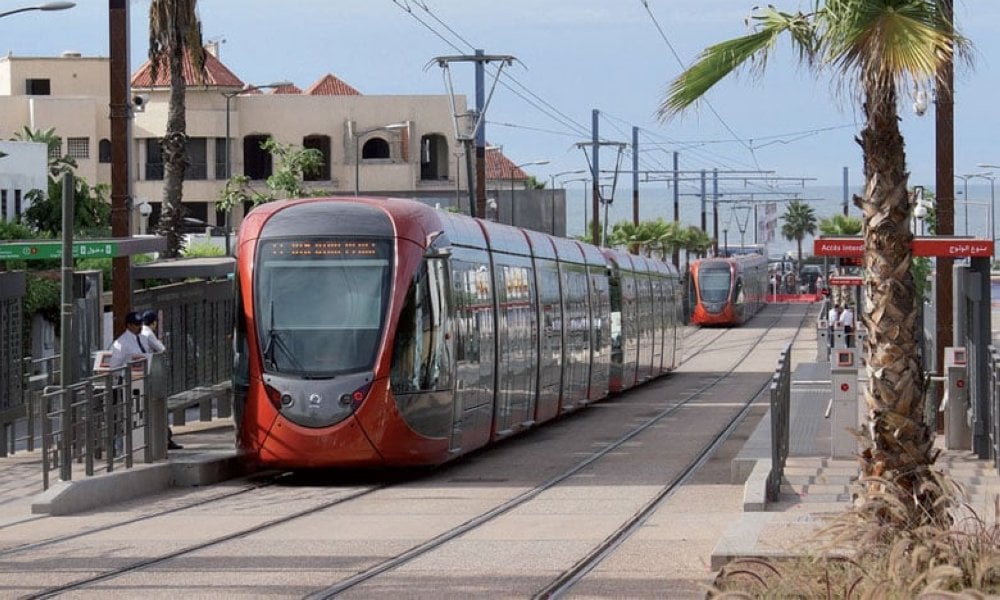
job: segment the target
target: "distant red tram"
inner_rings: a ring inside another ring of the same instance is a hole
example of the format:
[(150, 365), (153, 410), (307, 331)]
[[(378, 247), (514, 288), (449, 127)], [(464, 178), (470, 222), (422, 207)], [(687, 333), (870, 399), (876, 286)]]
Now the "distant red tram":
[(692, 322), (698, 325), (721, 326), (742, 324), (754, 316), (766, 303), (767, 285), (767, 259), (758, 253), (721, 258), (708, 258), (696, 260), (691, 267), (690, 293), (693, 300)]
[(437, 465), (664, 373), (680, 361), (681, 296), (677, 272), (665, 263), (539, 233), (448, 213), (411, 200), (352, 197), (280, 201), (259, 206), (242, 223), (237, 248), (234, 389), (238, 445), (250, 460), (268, 466), (290, 468)]

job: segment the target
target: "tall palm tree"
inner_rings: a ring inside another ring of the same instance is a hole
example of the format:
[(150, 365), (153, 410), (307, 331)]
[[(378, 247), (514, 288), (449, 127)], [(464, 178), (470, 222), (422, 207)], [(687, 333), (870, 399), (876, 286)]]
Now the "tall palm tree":
[(609, 246), (616, 247), (626, 247), (631, 254), (638, 254), (639, 242), (636, 237), (641, 227), (635, 225), (631, 220), (623, 220), (612, 226), (612, 230), (609, 236), (608, 241)]
[(794, 240), (797, 244), (797, 261), (801, 269), (802, 261), (802, 244), (805, 236), (815, 234), (817, 221), (814, 208), (798, 200), (794, 200), (789, 203), (788, 208), (781, 218), (784, 222), (781, 229), (782, 236), (789, 241)]
[[(866, 183), (863, 197), (854, 197), (863, 214), (865, 285), (869, 301), (862, 319), (869, 333), (865, 349), (869, 382), (865, 394), (869, 417), (865, 431), (871, 445), (860, 456), (863, 476), (885, 478), (898, 484), (898, 500), (916, 522), (947, 518), (929, 487), (920, 485), (930, 477), (929, 467), (934, 461), (932, 434), (923, 418), (923, 377), (917, 344), (915, 290), (911, 270), (910, 200), (907, 193), (908, 176), (898, 113), (899, 89), (926, 89), (935, 83), (946, 86), (948, 82), (937, 78), (941, 67), (951, 63), (955, 49), (964, 55), (970, 44), (953, 29), (948, 4), (937, 0), (815, 0), (813, 12), (786, 13), (769, 6), (752, 12), (753, 29), (746, 35), (707, 47), (694, 65), (672, 82), (659, 111), (662, 119), (686, 109), (719, 81), (751, 60), (754, 67), (762, 70), (780, 37), (787, 34), (800, 61), (818, 72), (830, 72), (836, 86), (848, 89), (860, 103), (866, 123), (857, 139), (862, 148)], [(887, 511), (877, 511), (878, 518), (885, 519)]]
[(196, 77), (201, 77), (205, 68), (205, 51), (203, 45), (200, 20), (197, 14), (197, 0), (151, 0), (149, 16), (149, 52), (152, 80), (156, 82), (159, 69), (166, 63), (168, 67), (170, 80), (170, 93), (166, 131), (161, 143), (164, 167), (164, 183), (158, 232), (167, 238), (166, 256), (172, 258), (178, 257), (183, 249), (183, 240), (180, 229), (184, 212), (182, 202), (184, 174), (187, 163), (186, 106), (186, 81), (184, 77), (184, 64), (187, 57), (194, 66)]

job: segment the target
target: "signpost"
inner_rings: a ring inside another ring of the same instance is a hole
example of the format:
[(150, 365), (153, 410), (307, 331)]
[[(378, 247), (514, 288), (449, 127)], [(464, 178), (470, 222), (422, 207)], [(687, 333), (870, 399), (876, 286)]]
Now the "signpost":
[[(32, 241), (0, 244), (0, 260), (37, 260), (60, 259), (62, 250), (60, 241), (46, 241), (42, 242)], [(73, 242), (73, 258), (112, 258), (117, 255), (119, 245), (115, 242), (93, 241), (89, 242)]]
[[(117, 258), (141, 254), (161, 252), (167, 247), (165, 238), (152, 236), (137, 238), (92, 239), (72, 242), (72, 258)], [(62, 240), (22, 240), (20, 241), (0, 242), (0, 261), (53, 260), (59, 260), (62, 256)]]
[[(932, 237), (914, 237), (910, 247), (914, 256), (931, 257), (962, 258), (991, 258), (993, 251), (993, 240), (979, 238), (934, 236)], [(841, 257), (861, 257), (864, 253), (864, 241), (859, 237), (822, 237), (814, 239), (814, 254), (818, 256)]]

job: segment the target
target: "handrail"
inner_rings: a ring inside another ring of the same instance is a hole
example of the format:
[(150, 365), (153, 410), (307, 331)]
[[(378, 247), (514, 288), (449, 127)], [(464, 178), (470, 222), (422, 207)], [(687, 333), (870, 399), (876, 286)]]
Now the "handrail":
[(790, 431), (789, 422), (791, 386), (791, 344), (790, 342), (780, 354), (777, 367), (771, 379), (770, 388), (770, 406), (772, 453), (771, 469), (767, 479), (766, 494), (768, 502), (777, 502), (780, 496), (780, 487), (784, 474), (784, 469), (789, 452), (789, 441)]

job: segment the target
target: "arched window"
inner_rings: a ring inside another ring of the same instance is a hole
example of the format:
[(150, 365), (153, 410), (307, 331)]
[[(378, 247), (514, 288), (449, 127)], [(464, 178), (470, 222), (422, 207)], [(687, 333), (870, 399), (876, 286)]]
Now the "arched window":
[(270, 176), (273, 172), (272, 155), (261, 147), (262, 143), (268, 140), (271, 136), (267, 134), (247, 135), (243, 141), (243, 150), (244, 174), (252, 180), (263, 180)]
[(109, 139), (101, 139), (98, 145), (99, 163), (111, 163), (111, 143)]
[(421, 180), (447, 180), (449, 169), (449, 152), (447, 139), (441, 134), (429, 134), (421, 137)]
[(325, 135), (309, 135), (303, 138), (303, 147), (306, 149), (314, 149), (318, 151), (322, 154), (322, 159), (318, 169), (308, 173), (304, 173), (303, 177), (305, 181), (327, 181), (331, 179), (330, 171), (331, 159), (331, 148), (330, 137)]
[(362, 148), (361, 159), (390, 159), (390, 146), (386, 140), (380, 137), (375, 137), (366, 141)]

